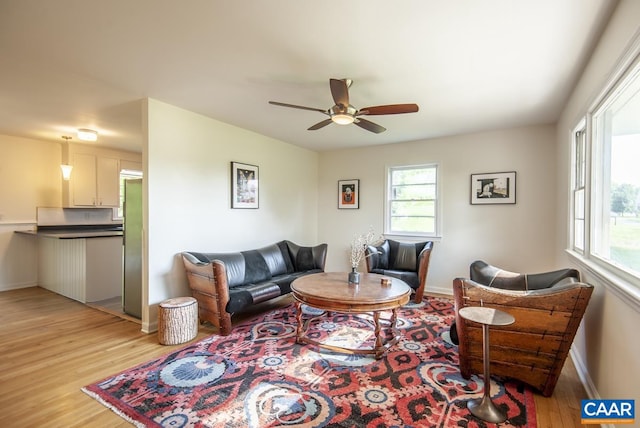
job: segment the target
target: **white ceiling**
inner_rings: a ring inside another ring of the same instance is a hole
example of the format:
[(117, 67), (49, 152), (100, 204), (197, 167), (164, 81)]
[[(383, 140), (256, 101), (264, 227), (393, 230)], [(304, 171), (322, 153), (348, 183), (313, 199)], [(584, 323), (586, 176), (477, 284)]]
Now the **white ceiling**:
[[(531, 124), (554, 123), (617, 1), (611, 0), (363, 0), (335, 1), (281, 0), (257, 1), (187, 0), (0, 0), (0, 134), (62, 142), (61, 135), (72, 135), (74, 128), (98, 129), (101, 145), (141, 151), (141, 99), (149, 97), (299, 146), (321, 150), (419, 140), (441, 136)], [(381, 104), (418, 103), (419, 113), (367, 117), (388, 130), (376, 135), (355, 126), (330, 125), (315, 132), (305, 129), (327, 117), (318, 112), (272, 106), (270, 100), (325, 109), (333, 106), (328, 78), (349, 78), (355, 80), (349, 94), (355, 108)]]

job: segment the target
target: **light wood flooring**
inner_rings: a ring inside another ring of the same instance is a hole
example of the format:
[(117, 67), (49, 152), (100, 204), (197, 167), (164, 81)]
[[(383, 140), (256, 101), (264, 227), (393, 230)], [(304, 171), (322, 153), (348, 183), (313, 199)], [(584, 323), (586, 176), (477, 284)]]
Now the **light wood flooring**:
[[(141, 332), (139, 323), (85, 305), (40, 288), (36, 287), (0, 292), (0, 406), (3, 427), (130, 427), (130, 424), (99, 403), (82, 392), (80, 388), (137, 364), (162, 355), (184, 345), (166, 346), (160, 345), (155, 334), (148, 335)], [(538, 426), (558, 428), (580, 426), (580, 399), (587, 398), (572, 363), (568, 359), (553, 396), (549, 398), (535, 395)], [(216, 332), (212, 326), (201, 326), (196, 341)], [(273, 304), (284, 304), (285, 299)]]

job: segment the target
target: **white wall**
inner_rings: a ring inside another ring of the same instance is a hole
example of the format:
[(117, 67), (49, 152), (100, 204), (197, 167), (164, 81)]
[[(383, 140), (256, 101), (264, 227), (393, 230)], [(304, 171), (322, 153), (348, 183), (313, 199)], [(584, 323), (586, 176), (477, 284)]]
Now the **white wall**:
[[(640, 323), (640, 302), (634, 302), (627, 297), (619, 295), (603, 278), (598, 276), (585, 265), (574, 263), (583, 275), (583, 279), (596, 287), (581, 327), (572, 348), (572, 356), (591, 396), (605, 398), (633, 398), (640, 403), (640, 389), (637, 384), (640, 374), (640, 342), (635, 340), (637, 327)], [(604, 88), (632, 40), (638, 42), (640, 35), (640, 1), (624, 0), (619, 4), (606, 28), (604, 33), (581, 78), (564, 109), (557, 126), (558, 196), (557, 234), (555, 247), (558, 264), (568, 265), (574, 262), (566, 253), (568, 238), (567, 220), (570, 197), (569, 190), (571, 138), (572, 131)]]
[(14, 230), (30, 230), (36, 227), (36, 206), (59, 206), (61, 201), (61, 191), (62, 181), (60, 168), (61, 158), (61, 149), (60, 144), (8, 136), (0, 135), (0, 199), (0, 291), (37, 285), (37, 238), (14, 234)]
[[(143, 298), (148, 304), (143, 307), (143, 330), (153, 330), (157, 321), (157, 304), (168, 298), (190, 294), (179, 252), (186, 251), (218, 252), (246, 250), (288, 239), (302, 245), (314, 245), (319, 243), (317, 234), (318, 204), (317, 192), (318, 160), (317, 153), (297, 147), (239, 128), (154, 100), (149, 100), (145, 121), (148, 130), (147, 147), (143, 150), (145, 158), (145, 229), (148, 253), (145, 260), (148, 267), (148, 276), (145, 280)], [(259, 209), (230, 209), (230, 166), (231, 160), (259, 166)]]
[[(440, 172), (443, 227), (442, 239), (436, 241), (432, 255), (427, 286), (428, 290), (451, 294), (452, 280), (458, 276), (467, 276), (470, 263), (478, 258), (515, 271), (542, 271), (554, 267), (553, 246), (555, 235), (555, 173), (554, 128), (550, 126), (534, 126), (442, 138), (403, 144), (376, 146), (359, 149), (325, 152), (320, 154), (319, 237), (330, 245), (327, 270), (348, 270), (347, 252), (353, 234), (366, 232), (371, 225), (378, 233), (382, 233), (383, 223), (385, 168), (389, 166), (438, 162), (440, 166)], [(517, 171), (517, 203), (513, 205), (470, 205), (470, 174), (475, 173), (498, 172)], [(337, 210), (337, 181), (341, 179), (360, 179), (360, 210)]]

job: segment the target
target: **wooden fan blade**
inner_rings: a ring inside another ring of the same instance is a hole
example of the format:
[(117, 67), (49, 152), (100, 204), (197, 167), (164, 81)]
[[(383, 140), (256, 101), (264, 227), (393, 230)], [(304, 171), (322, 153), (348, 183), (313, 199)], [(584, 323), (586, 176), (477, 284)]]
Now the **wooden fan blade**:
[(374, 106), (363, 108), (358, 111), (357, 115), (382, 115), (395, 114), (412, 113), (416, 112), (420, 109), (417, 104), (394, 104), (391, 105)]
[(354, 121), (356, 125), (366, 130), (376, 133), (380, 133), (386, 131), (386, 128), (365, 119), (359, 118)]
[(280, 106), (293, 108), (307, 110), (320, 112), (328, 115), (329, 113), (325, 110), (317, 108), (309, 107), (302, 106), (284, 103), (272, 101), (269, 101), (269, 104)]
[(308, 130), (316, 130), (324, 127), (332, 123), (332, 119), (330, 118), (322, 121), (308, 128)]
[(346, 80), (342, 79), (333, 79), (333, 77), (330, 81), (330, 85), (332, 96), (336, 105), (341, 105), (345, 107), (349, 106), (349, 101), (348, 86)]

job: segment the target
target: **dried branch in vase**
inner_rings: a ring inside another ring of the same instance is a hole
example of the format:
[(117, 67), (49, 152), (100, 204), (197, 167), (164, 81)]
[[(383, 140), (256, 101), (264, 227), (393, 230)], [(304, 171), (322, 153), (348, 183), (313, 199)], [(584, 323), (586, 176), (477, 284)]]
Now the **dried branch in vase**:
[(366, 247), (370, 245), (374, 246), (383, 240), (382, 236), (375, 234), (374, 229), (370, 229), (366, 234), (354, 235), (351, 245), (350, 254), (350, 261), (352, 269), (357, 269), (361, 262), (365, 259), (366, 255)]

